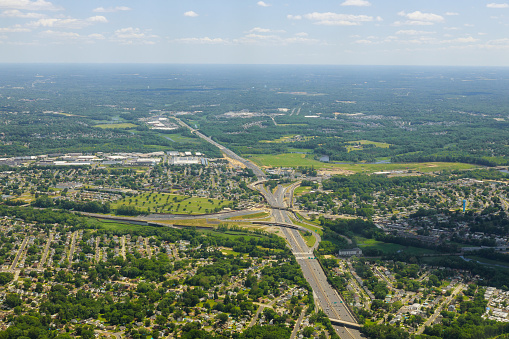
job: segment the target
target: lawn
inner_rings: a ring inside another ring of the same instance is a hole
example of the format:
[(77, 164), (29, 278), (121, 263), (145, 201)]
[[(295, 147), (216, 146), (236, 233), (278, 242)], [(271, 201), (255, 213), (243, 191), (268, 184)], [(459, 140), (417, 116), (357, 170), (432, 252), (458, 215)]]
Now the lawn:
[(212, 234), (216, 236), (226, 237), (233, 240), (238, 238), (241, 237), (247, 242), (252, 238), (261, 238), (266, 237), (263, 235), (255, 234), (247, 232), (237, 231), (233, 231), (221, 232), (214, 229), (209, 229), (211, 230), (199, 230), (199, 232), (206, 234)]
[(292, 222), (297, 225), (304, 227), (319, 234), (321, 236), (323, 236), (323, 231), (322, 229), (318, 227), (314, 227), (310, 225), (303, 223), (294, 219), (293, 218)]
[(312, 189), (312, 187), (310, 186), (299, 186), (301, 187), (297, 187), (294, 191), (294, 196), (297, 196), (295, 197), (302, 195), (306, 193), (309, 193)]
[(89, 221), (89, 225), (92, 226), (96, 227), (97, 226), (104, 229), (108, 230), (123, 231), (125, 230), (130, 231), (139, 231), (143, 230), (152, 229), (155, 227), (153, 226), (146, 226), (127, 223), (123, 223), (114, 221), (103, 220), (99, 219), (90, 219)]
[(435, 162), (417, 163), (400, 163), (378, 164), (366, 164), (362, 163), (352, 164), (338, 164), (326, 163), (315, 160), (311, 155), (292, 153), (284, 153), (276, 155), (254, 155), (248, 158), (259, 166), (278, 167), (296, 167), (300, 166), (307, 167), (313, 167), (317, 169), (328, 170), (344, 170), (359, 173), (363, 172), (370, 173), (382, 171), (387, 171), (408, 170), (422, 172), (431, 172), (445, 170), (459, 170), (476, 168), (480, 166), (462, 163)]
[(120, 129), (133, 128), (137, 127), (137, 125), (130, 123), (115, 123), (113, 124), (101, 124), (93, 126), (94, 127), (96, 127), (104, 129)]
[(319, 161), (315, 160), (311, 157), (307, 157), (306, 154), (292, 153), (282, 153), (284, 154), (272, 155), (257, 155), (251, 157), (248, 159), (261, 166), (278, 167), (295, 167), (302, 166), (309, 167), (313, 166), (317, 168), (324, 166), (326, 164)]
[(150, 212), (163, 213), (186, 214), (202, 214), (212, 212), (216, 209), (222, 209), (229, 206), (232, 202), (227, 200), (223, 201), (216, 199), (212, 199), (197, 197), (192, 197), (180, 195), (163, 193), (152, 193), (148, 192), (135, 196), (122, 199), (112, 203), (112, 208), (114, 209), (122, 205), (134, 206), (142, 210), (146, 210)]
[(271, 215), (267, 212), (259, 212), (257, 213), (252, 214), (237, 216), (229, 218), (227, 219), (230, 220), (237, 220), (252, 219), (256, 219), (265, 218)]
[(310, 247), (314, 246), (314, 245), (316, 242), (316, 238), (311, 234), (307, 236), (305, 236), (305, 232), (300, 231), (301, 236), (302, 236), (305, 241), (307, 246)]
[(162, 137), (171, 141), (179, 143), (193, 143), (197, 144), (201, 142), (199, 138), (192, 138), (184, 136), (183, 135), (179, 133), (174, 133), (176, 134), (158, 134)]
[(373, 145), (375, 145), (375, 147), (384, 148), (389, 148), (390, 146), (390, 144), (381, 142), (377, 142), (366, 140), (359, 140), (355, 141), (351, 141), (346, 143), (353, 144), (359, 144), (361, 145), (360, 147), (348, 146), (347, 148), (349, 152), (355, 150), (363, 150), (362, 145), (366, 145), (368, 144)]

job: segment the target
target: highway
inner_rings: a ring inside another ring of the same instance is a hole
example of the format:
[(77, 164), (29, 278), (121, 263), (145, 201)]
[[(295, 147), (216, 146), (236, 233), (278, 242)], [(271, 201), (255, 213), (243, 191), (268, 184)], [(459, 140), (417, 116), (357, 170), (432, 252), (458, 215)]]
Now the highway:
[[(336, 291), (328, 282), (326, 276), (317, 259), (314, 259), (314, 254), (306, 244), (298, 230), (281, 227), (282, 231), (288, 241), (293, 253), (301, 267), (304, 276), (312, 288), (316, 304), (326, 313), (329, 318), (338, 319), (356, 324), (356, 321), (345, 304), (343, 300)], [(284, 200), (287, 188), (278, 186), (273, 197), (270, 197), (271, 193), (265, 190), (267, 200), (274, 207), (286, 207)], [(342, 338), (361, 338), (361, 333), (357, 330), (340, 326), (334, 326), (338, 335)], [(287, 211), (277, 209), (273, 209), (272, 212), (276, 222), (293, 223)]]
[[(304, 277), (312, 287), (315, 303), (318, 306), (326, 313), (329, 318), (342, 320), (352, 323), (356, 323), (355, 319), (343, 300), (332, 286), (328, 282), (326, 276), (319, 263), (314, 257), (313, 251), (309, 249), (301, 235), (297, 230), (291, 228), (281, 227), (282, 232), (288, 241), (290, 247), (298, 262), (301, 267)], [(256, 188), (266, 199), (268, 203), (272, 208), (272, 214), (276, 222), (293, 224), (292, 220), (287, 212), (289, 211), (278, 209), (287, 207), (284, 200), (287, 190), (290, 189), (289, 195), (293, 197), (293, 191), (297, 185), (292, 185), (285, 187), (279, 185), (275, 190), (274, 194), (265, 188), (262, 181), (267, 178), (261, 169), (253, 163), (239, 156), (230, 150), (214, 141), (210, 138), (197, 131), (186, 124), (179, 119), (175, 118), (180, 125), (189, 129), (198, 136), (204, 140), (216, 146), (229, 157), (244, 164), (248, 168), (252, 169), (260, 182), (252, 187)], [(358, 330), (340, 326), (334, 325), (337, 334), (343, 339), (357, 339), (362, 337)]]

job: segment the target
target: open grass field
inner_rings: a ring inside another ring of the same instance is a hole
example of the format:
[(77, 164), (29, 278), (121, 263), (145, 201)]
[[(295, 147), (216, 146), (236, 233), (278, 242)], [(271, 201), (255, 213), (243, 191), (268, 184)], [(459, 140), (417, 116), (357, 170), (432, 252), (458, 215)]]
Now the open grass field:
[(368, 239), (360, 237), (356, 237), (355, 239), (358, 245), (362, 250), (369, 249), (376, 249), (381, 251), (386, 254), (390, 253), (394, 253), (398, 251), (401, 251), (408, 254), (415, 255), (429, 254), (436, 253), (432, 250), (426, 249), (421, 248), (390, 243), (386, 243), (372, 239)]
[(184, 136), (183, 135), (179, 133), (174, 133), (176, 134), (158, 134), (162, 137), (166, 139), (170, 140), (174, 142), (181, 143), (192, 143), (197, 144), (201, 142), (201, 139), (195, 138), (191, 138)]
[[(390, 146), (391, 145), (387, 143), (377, 142), (366, 140), (359, 140), (355, 141), (351, 141), (347, 143), (352, 144), (352, 146), (347, 146), (348, 151), (361, 150), (363, 149), (362, 145), (368, 145), (368, 144), (376, 146), (374, 147), (385, 148), (389, 148)], [(357, 144), (361, 144), (358, 146), (353, 146)]]
[(101, 228), (109, 230), (128, 231), (137, 231), (149, 229), (153, 229), (155, 227), (153, 226), (146, 226), (127, 223), (125, 223), (114, 221), (103, 220), (95, 219), (90, 219), (90, 221), (89, 222), (91, 226), (98, 226)]
[(250, 157), (249, 160), (253, 161), (260, 166), (279, 167), (295, 167), (302, 166), (309, 167), (313, 166), (318, 168), (326, 164), (315, 160), (311, 157), (307, 157), (306, 154), (290, 153), (282, 153), (284, 154), (272, 155), (258, 155)]
[(470, 164), (460, 163), (433, 162), (417, 163), (400, 163), (378, 164), (366, 164), (362, 163), (352, 164), (336, 164), (326, 163), (315, 160), (310, 156), (305, 154), (289, 153), (274, 155), (256, 155), (248, 158), (259, 166), (276, 167), (296, 167), (300, 166), (307, 167), (313, 167), (317, 169), (328, 170), (341, 170), (350, 171), (356, 173), (370, 173), (382, 171), (410, 170), (420, 172), (431, 172), (445, 170), (454, 170), (471, 169), (479, 166)]
[(134, 206), (142, 210), (146, 210), (150, 212), (163, 213), (186, 214), (203, 214), (211, 212), (218, 208), (222, 209), (230, 205), (232, 201), (221, 201), (216, 199), (212, 199), (196, 197), (192, 197), (180, 195), (164, 193), (154, 193), (148, 192), (139, 195), (122, 199), (112, 203), (112, 208), (117, 208), (122, 205)]
[(313, 151), (312, 149), (298, 148), (289, 148), (291, 147), (287, 148), (287, 151), (291, 153), (293, 152), (300, 153), (312, 153)]
[(130, 123), (116, 123), (114, 124), (101, 124), (93, 126), (94, 127), (96, 127), (104, 129), (120, 129), (133, 128), (137, 127), (137, 125)]
[(321, 228), (312, 226), (301, 222), (296, 220), (292, 218), (292, 222), (297, 225), (304, 227), (319, 234), (321, 236), (323, 236), (323, 231)]
[(300, 232), (301, 234), (306, 243), (307, 246), (310, 247), (314, 246), (314, 244), (316, 243), (316, 239), (311, 233), (309, 236), (305, 236), (305, 233), (301, 231)]
[(237, 231), (233, 231), (221, 232), (214, 229), (209, 229), (211, 230), (199, 230), (199, 232), (206, 234), (212, 234), (218, 236), (226, 237), (232, 239), (237, 239), (241, 237), (246, 241), (248, 241), (252, 238), (261, 238), (265, 237), (264, 235), (254, 234), (249, 232)]
[(230, 220), (236, 220), (253, 219), (258, 219), (265, 218), (271, 215), (267, 212), (259, 212), (253, 214), (237, 216), (229, 218), (227, 219)]
[(312, 189), (312, 187), (308, 186), (298, 186), (294, 191), (294, 196), (296, 196), (296, 197), (310, 192)]

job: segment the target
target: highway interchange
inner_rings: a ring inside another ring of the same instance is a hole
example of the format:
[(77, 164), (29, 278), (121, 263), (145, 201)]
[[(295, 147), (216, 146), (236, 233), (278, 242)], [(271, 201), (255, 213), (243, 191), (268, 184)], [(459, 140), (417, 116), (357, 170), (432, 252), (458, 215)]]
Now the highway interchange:
[[(312, 287), (315, 303), (325, 312), (330, 319), (336, 319), (352, 323), (356, 323), (355, 319), (343, 300), (332, 286), (328, 282), (326, 276), (317, 259), (314, 259), (313, 250), (318, 246), (319, 240), (318, 234), (315, 246), (311, 249), (307, 246), (299, 231), (291, 228), (281, 227), (282, 232), (287, 240), (292, 251), (301, 267), (304, 277)], [(287, 207), (284, 199), (288, 189), (289, 196), (293, 197), (293, 190), (297, 185), (285, 187), (279, 185), (274, 193), (267, 191), (263, 183), (266, 178), (264, 172), (257, 166), (253, 163), (239, 156), (230, 150), (214, 141), (210, 138), (197, 131), (186, 124), (179, 119), (175, 118), (180, 125), (188, 128), (199, 137), (217, 147), (229, 157), (244, 164), (248, 168), (252, 169), (259, 181), (257, 185), (253, 185), (266, 199), (268, 203), (272, 208), (272, 215), (277, 223), (294, 224), (287, 211), (283, 209)], [(362, 338), (359, 330), (350, 328), (343, 326), (334, 325), (336, 332), (342, 339), (356, 338)]]

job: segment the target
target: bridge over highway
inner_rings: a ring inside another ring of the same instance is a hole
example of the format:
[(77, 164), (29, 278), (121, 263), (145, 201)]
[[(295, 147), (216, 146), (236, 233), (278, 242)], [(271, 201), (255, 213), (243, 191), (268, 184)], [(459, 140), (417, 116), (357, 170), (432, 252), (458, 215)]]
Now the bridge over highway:
[(332, 324), (337, 325), (343, 326), (355, 329), (360, 329), (363, 327), (360, 324), (342, 320), (339, 319), (329, 318)]

